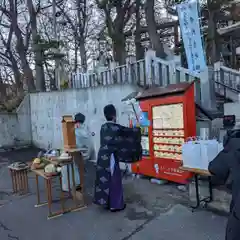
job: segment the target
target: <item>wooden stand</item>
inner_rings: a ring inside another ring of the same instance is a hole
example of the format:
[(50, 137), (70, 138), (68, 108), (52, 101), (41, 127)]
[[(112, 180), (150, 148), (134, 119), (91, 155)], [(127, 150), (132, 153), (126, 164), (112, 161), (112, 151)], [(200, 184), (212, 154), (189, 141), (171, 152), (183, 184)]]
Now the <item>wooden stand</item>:
[(29, 167), (26, 167), (21, 169), (13, 168), (9, 166), (8, 168), (9, 168), (10, 173), (12, 181), (13, 191), (13, 193), (23, 195), (27, 194), (29, 192), (28, 177), (28, 173)]
[[(86, 207), (85, 205), (82, 191), (83, 187), (83, 177), (84, 172), (80, 170), (81, 176), (80, 174), (81, 180), (81, 193), (82, 197), (80, 205), (77, 198), (77, 196), (75, 179), (74, 168), (74, 158), (73, 158), (68, 162), (60, 165), (65, 166), (67, 166), (68, 185), (69, 191), (69, 197), (73, 199), (75, 205), (71, 208), (66, 209), (64, 206), (64, 200), (65, 200), (63, 191), (62, 190), (62, 177), (60, 173), (58, 176), (47, 177), (44, 173), (44, 170), (33, 170), (36, 176), (37, 196), (37, 205), (34, 207), (39, 207), (41, 206), (48, 205), (48, 209), (49, 213), (48, 215), (48, 219), (51, 219), (62, 215), (66, 213), (80, 210)], [(57, 212), (52, 212), (52, 180), (54, 178), (59, 178), (60, 187), (61, 189), (60, 196), (61, 210)], [(41, 203), (40, 199), (39, 182), (39, 176), (43, 177), (45, 181), (45, 183), (47, 194), (47, 202)], [(70, 168), (72, 172), (72, 184), (73, 182), (72, 190), (70, 187)], [(60, 164), (55, 160), (48, 159), (50, 160), (48, 161), (54, 164)], [(72, 148), (71, 150), (73, 154), (79, 152), (79, 150), (75, 149), (75, 152)], [(83, 161), (81, 165), (82, 167), (83, 165)], [(81, 152), (80, 155), (81, 157)]]
[(63, 136), (64, 148), (66, 148), (70, 149), (70, 148), (74, 149), (76, 148), (76, 144), (75, 127), (75, 123), (72, 118), (72, 116), (63, 116), (62, 119), (62, 130)]

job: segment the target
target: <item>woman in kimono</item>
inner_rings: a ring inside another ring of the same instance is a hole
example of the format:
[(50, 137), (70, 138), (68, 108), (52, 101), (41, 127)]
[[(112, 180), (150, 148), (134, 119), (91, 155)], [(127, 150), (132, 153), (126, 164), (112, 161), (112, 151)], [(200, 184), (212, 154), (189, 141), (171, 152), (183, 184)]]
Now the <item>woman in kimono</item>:
[(121, 171), (120, 169), (119, 162), (124, 162), (130, 163), (141, 159), (141, 155), (142, 151), (141, 146), (141, 132), (139, 128), (128, 128), (123, 126), (116, 123), (116, 108), (112, 105), (108, 105), (104, 107), (104, 114), (107, 121), (106, 123), (102, 125), (100, 133), (100, 148), (98, 154), (95, 187), (94, 199), (94, 203), (101, 206), (114, 212), (124, 210), (126, 206), (124, 202), (123, 195), (123, 191)]

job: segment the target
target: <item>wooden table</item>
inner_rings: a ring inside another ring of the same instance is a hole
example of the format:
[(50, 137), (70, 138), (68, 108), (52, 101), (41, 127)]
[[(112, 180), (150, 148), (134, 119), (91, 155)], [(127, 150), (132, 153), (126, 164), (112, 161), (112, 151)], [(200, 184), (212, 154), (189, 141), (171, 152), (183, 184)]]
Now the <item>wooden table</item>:
[[(71, 161), (63, 163), (56, 162), (53, 158), (53, 160), (49, 159), (49, 163), (50, 162), (57, 165), (67, 166), (68, 185), (69, 191), (69, 197), (73, 198), (74, 203), (74, 207), (66, 209), (64, 206), (64, 199), (65, 201), (64, 193), (62, 189), (62, 177), (60, 173), (58, 175), (49, 177), (44, 174), (44, 170), (43, 169), (39, 170), (32, 170), (35, 174), (36, 178), (37, 196), (37, 205), (35, 205), (35, 207), (39, 207), (41, 206), (48, 205), (48, 219), (49, 219), (60, 216), (66, 213), (80, 210), (86, 207), (84, 202), (84, 198), (82, 196), (82, 200), (80, 205), (78, 202), (76, 192), (75, 176), (74, 173), (73, 158)], [(59, 178), (60, 188), (61, 188), (60, 192), (60, 196), (61, 210), (57, 212), (52, 213), (52, 180), (55, 178)], [(47, 194), (47, 202), (41, 203), (40, 199), (39, 182), (39, 176), (44, 178), (45, 182), (45, 187)], [(71, 167), (72, 175), (72, 190), (70, 187), (70, 169)]]
[[(204, 203), (204, 206), (207, 206), (207, 204), (213, 201), (213, 191), (212, 184), (211, 173), (207, 170), (192, 168), (184, 167), (180, 167), (181, 170), (192, 172), (194, 174), (195, 184), (196, 196), (196, 200), (197, 202), (195, 206), (192, 206), (192, 208), (193, 210), (199, 208), (202, 202)], [(207, 177), (208, 180), (209, 196), (202, 199), (200, 198), (199, 187), (199, 176), (203, 176)]]

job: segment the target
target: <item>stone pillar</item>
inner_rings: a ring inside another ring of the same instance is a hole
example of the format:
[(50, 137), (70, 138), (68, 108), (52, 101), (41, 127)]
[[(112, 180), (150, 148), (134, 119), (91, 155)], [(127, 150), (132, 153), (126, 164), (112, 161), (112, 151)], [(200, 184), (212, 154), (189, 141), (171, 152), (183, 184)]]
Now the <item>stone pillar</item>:
[(201, 104), (208, 110), (212, 111), (216, 111), (216, 98), (215, 87), (214, 72), (213, 68), (206, 68), (202, 73), (201, 71), (200, 76), (201, 94)]
[(152, 83), (153, 81), (152, 64), (153, 59), (156, 58), (156, 53), (155, 51), (150, 49), (151, 50), (146, 51), (145, 54), (145, 62), (146, 78), (146, 84), (148, 85)]

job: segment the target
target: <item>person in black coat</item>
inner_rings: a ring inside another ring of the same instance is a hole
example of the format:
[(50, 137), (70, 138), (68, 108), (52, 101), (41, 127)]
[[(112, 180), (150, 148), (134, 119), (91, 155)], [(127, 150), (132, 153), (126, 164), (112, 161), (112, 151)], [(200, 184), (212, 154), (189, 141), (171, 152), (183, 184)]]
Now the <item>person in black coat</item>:
[(232, 193), (232, 199), (230, 207), (230, 214), (226, 230), (226, 236), (225, 240), (240, 240), (240, 134), (240, 130), (235, 130), (227, 134), (224, 140), (224, 148), (218, 155), (209, 165), (209, 170), (213, 177), (219, 181), (217, 182), (225, 183), (230, 189)]

